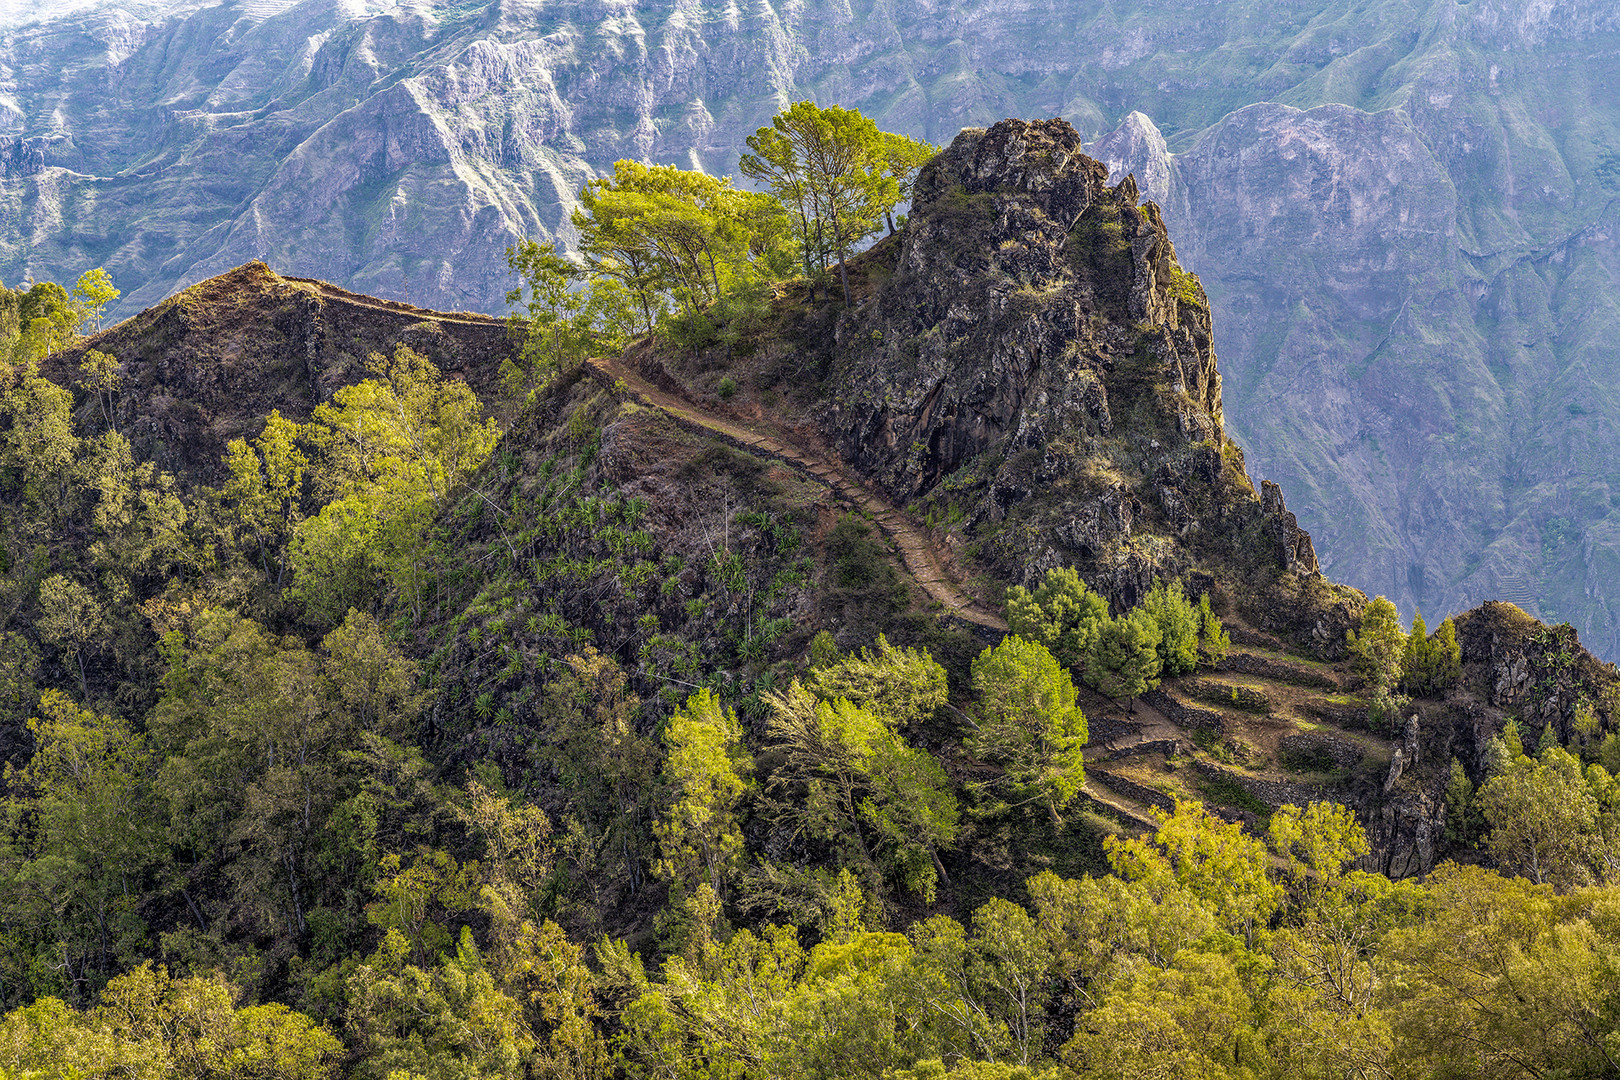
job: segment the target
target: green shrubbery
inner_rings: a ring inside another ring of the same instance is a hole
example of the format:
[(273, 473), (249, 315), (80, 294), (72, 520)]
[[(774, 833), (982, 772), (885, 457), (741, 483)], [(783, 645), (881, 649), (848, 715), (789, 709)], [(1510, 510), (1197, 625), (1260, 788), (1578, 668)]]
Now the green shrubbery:
[(1006, 611), (1011, 632), (1044, 644), (1088, 685), (1111, 698), (1132, 698), (1157, 686), (1161, 677), (1184, 675), (1196, 669), (1201, 651), (1213, 663), (1224, 657), (1230, 640), (1204, 595), (1196, 607), (1188, 601), (1179, 582), (1157, 582), (1136, 608), (1110, 619), (1106, 601), (1088, 588), (1072, 567), (1050, 569), (1034, 591), (1015, 585), (1006, 594)]

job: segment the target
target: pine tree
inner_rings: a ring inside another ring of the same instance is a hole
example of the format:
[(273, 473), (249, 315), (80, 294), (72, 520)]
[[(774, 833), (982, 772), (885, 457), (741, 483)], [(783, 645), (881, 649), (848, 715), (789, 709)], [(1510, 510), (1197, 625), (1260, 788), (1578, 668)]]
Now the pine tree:
[(1111, 699), (1131, 699), (1159, 685), (1160, 663), (1158, 648), (1161, 635), (1157, 623), (1150, 614), (1139, 608), (1104, 625), (1087, 657), (1086, 676), (1087, 683)]
[(1230, 635), (1212, 609), (1207, 591), (1201, 597), (1198, 610), (1202, 651), (1210, 663), (1216, 664), (1225, 659), (1230, 647)]
[(1154, 585), (1139, 607), (1154, 619), (1160, 632), (1160, 641), (1157, 649), (1163, 674), (1172, 676), (1190, 673), (1196, 668), (1201, 613), (1187, 600), (1180, 582), (1173, 582), (1167, 587), (1157, 578)]
[(1108, 619), (1107, 601), (1089, 588), (1073, 567), (1051, 568), (1033, 592), (1021, 586), (1010, 587), (1005, 598), (1010, 634), (1041, 643), (1066, 667), (1075, 667), (1082, 664), (1101, 627)]

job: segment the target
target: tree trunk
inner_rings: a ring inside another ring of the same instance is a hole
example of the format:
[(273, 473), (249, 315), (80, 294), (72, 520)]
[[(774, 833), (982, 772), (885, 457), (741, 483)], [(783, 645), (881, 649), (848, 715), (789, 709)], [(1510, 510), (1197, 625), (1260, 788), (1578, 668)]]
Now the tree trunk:
[(844, 238), (840, 219), (834, 206), (833, 211), (833, 224), (835, 236), (835, 242), (838, 246), (839, 270), (846, 308), (850, 307), (852, 303), (847, 271), (847, 261), (846, 257), (848, 246)]
[(191, 912), (203, 933), (208, 933), (208, 925), (196, 902), (187, 889), (182, 888), (181, 892)]

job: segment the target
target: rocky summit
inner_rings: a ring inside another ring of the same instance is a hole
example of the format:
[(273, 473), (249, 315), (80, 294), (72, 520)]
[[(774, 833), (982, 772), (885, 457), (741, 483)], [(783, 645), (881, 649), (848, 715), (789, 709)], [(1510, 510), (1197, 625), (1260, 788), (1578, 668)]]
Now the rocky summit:
[[(1202, 575), (1258, 624), (1289, 635), (1301, 629), (1330, 655), (1338, 655), (1355, 604), (1321, 577), (1313, 545), (1273, 484), (1257, 493), (1244, 469), (1242, 450), (1226, 436), (1208, 300), (1196, 276), (1183, 269), (1156, 205), (1142, 205), (1133, 179), (1109, 187), (1105, 167), (1084, 153), (1080, 135), (1068, 122), (1009, 120), (964, 132), (920, 174), (907, 228), (862, 259), (860, 301), (762, 347), (748, 380), (767, 389), (785, 363), (813, 366), (818, 390), (795, 397), (792, 410), (814, 418), (815, 434), (846, 463), (897, 501), (946, 522), (945, 543), (1006, 580), (1030, 584), (1052, 567), (1073, 565), (1122, 609), (1135, 605), (1157, 579)], [(649, 351), (641, 364), (682, 379), (696, 374), (689, 359)]]

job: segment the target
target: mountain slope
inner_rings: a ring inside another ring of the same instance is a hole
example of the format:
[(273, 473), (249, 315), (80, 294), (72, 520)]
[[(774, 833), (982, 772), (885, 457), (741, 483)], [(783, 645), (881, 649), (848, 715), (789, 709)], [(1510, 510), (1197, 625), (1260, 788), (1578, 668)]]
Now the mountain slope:
[(1611, 391), (1619, 324), (1611, 204), (1620, 169), (1617, 15), (1608, 4), (1503, 0), (1287, 4), (1254, 0), (1187, 10), (1185, 5), (1012, 5), (998, 0), (905, 8), (811, 4), (741, 10), (721, 5), (307, 3), (93, 9), (13, 27), (0, 38), (0, 277), (67, 277), (104, 262), (126, 288), (125, 312), (249, 259), (433, 307), (501, 310), (506, 282), (501, 251), (518, 235), (567, 235), (567, 203), (582, 181), (624, 155), (728, 171), (748, 134), (786, 100), (805, 95), (860, 106), (888, 128), (947, 141), (960, 127), (1017, 115), (1063, 115), (1165, 209), (1187, 267), (1201, 274), (1222, 327), (1228, 418), (1259, 473), (1284, 483), (1336, 576), (1436, 616), (1502, 594), (1577, 625), (1603, 656), (1620, 656), (1620, 527), (1608, 465), (1620, 445), (1620, 399)]

